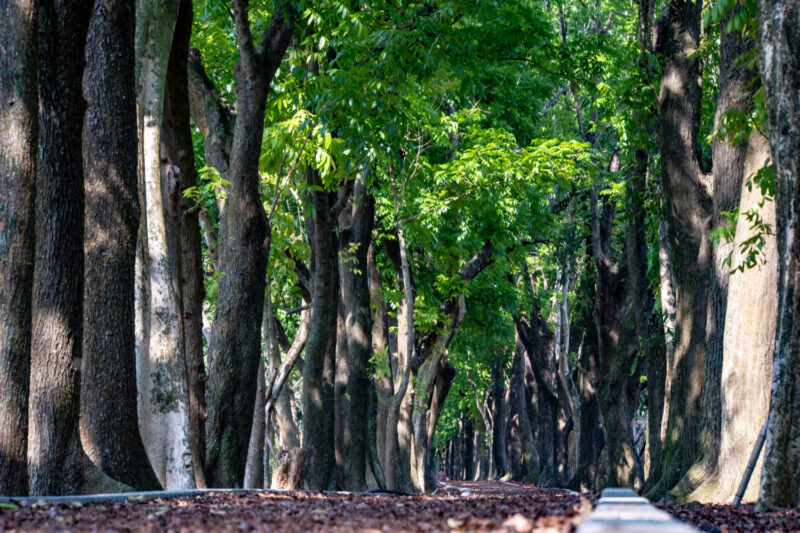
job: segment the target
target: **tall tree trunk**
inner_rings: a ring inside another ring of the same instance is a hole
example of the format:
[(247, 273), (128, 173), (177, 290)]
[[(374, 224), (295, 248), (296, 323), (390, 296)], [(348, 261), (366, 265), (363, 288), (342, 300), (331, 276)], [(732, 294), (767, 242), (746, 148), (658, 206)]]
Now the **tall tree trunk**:
[(244, 488), (256, 489), (264, 487), (265, 480), (264, 461), (266, 431), (265, 402), (265, 372), (263, 360), (260, 360), (258, 366), (257, 387), (252, 418), (252, 426), (248, 450), (244, 480)]
[(65, 2), (41, 7), (38, 22), (40, 56), (48, 59), (39, 65), (39, 158), (37, 164), (36, 199), (36, 261), (33, 278), (30, 400), (28, 438), (28, 469), (30, 493), (34, 495), (74, 493), (85, 487), (84, 457), (78, 433), (82, 320), (84, 198), (81, 150), (81, 132), (85, 110), (81, 87), (84, 62), (84, 46), (91, 10), (90, 4), (75, 5)]
[(511, 386), (514, 391), (515, 407), (519, 420), (521, 467), (520, 478), (530, 482), (536, 482), (541, 474), (540, 467), (540, 460), (533, 437), (533, 432), (527, 408), (527, 395), (525, 387), (525, 350), (518, 333), (516, 331), (516, 346), (511, 371)]
[(507, 428), (508, 416), (507, 416), (505, 376), (500, 362), (496, 362), (492, 367), (491, 371), (492, 375), (492, 418), (493, 422), (492, 450), (497, 476), (502, 477), (507, 473), (508, 469), (507, 440)]
[(798, 181), (800, 169), (800, 61), (797, 54), (800, 49), (800, 6), (797, 1), (758, 0), (757, 4), (760, 53), (760, 70), (765, 93), (772, 161), (774, 170), (778, 252), (778, 309), (768, 427), (759, 500), (762, 506), (800, 506), (800, 375), (797, 370), (800, 366), (800, 291), (798, 283), (800, 240), (798, 205)]
[(366, 186), (367, 176), (362, 174), (357, 180), (354, 186), (349, 228), (341, 234), (340, 249), (352, 250), (350, 255), (340, 261), (340, 276), (344, 303), (349, 373), (346, 394), (348, 401), (345, 407), (343, 445), (345, 451), (343, 489), (360, 492), (366, 486), (365, 471), (365, 460), (368, 442), (367, 433), (367, 419), (364, 415), (364, 406), (369, 404), (369, 362), (372, 351), (372, 331), (368, 274), (367, 255), (371, 240), (374, 217), (374, 200)]
[(41, 5), (38, 19), (39, 55), (47, 60), (39, 63), (39, 157), (37, 163), (35, 228), (35, 258), (32, 298), (32, 328), (29, 411), (28, 416), (28, 470), (30, 494), (35, 495), (54, 495), (75, 493), (86, 489), (90, 480), (85, 469), (86, 461), (79, 437), (79, 408), (82, 335), (84, 192), (81, 146), (85, 104), (82, 94), (81, 83), (85, 61), (85, 40), (91, 13), (91, 3), (66, 1)]
[[(727, 477), (726, 499), (733, 495), (742, 469), (747, 463), (748, 451), (740, 452), (738, 458), (728, 455), (726, 465), (719, 462), (722, 420), (735, 411), (745, 415), (739, 409), (723, 411), (722, 390), (737, 404), (750, 394), (757, 395), (746, 404), (754, 409), (752, 419), (742, 422), (745, 427), (753, 426), (749, 432), (750, 442), (755, 441), (766, 414), (765, 374), (755, 371), (745, 377), (738, 390), (733, 382), (722, 383), (722, 374), (727, 368), (729, 376), (735, 350), (745, 350), (769, 372), (771, 365), (768, 360), (752, 356), (769, 350), (774, 344), (774, 320), (770, 312), (757, 319), (746, 321), (752, 326), (766, 328), (760, 344), (753, 338), (740, 339), (747, 343), (738, 348), (734, 339), (747, 330), (747, 324), (740, 322), (727, 325), (726, 316), (748, 307), (749, 302), (730, 300), (728, 293), (730, 265), (725, 262), (736, 249), (734, 241), (715, 246), (710, 302), (711, 314), (708, 326), (708, 348), (701, 411), (701, 435), (699, 455), (695, 463), (670, 494), (679, 500), (717, 500), (721, 495), (715, 494), (718, 482)], [(713, 171), (714, 185), (713, 225), (717, 227), (728, 224), (724, 213), (740, 208), (742, 225), (736, 241), (743, 242), (748, 232), (745, 213), (749, 207), (741, 209), (740, 201), (747, 179), (764, 165), (768, 152), (765, 139), (756, 131), (748, 139), (742, 142), (716, 137), (713, 143), (714, 163)], [(740, 8), (733, 8), (723, 20), (720, 53), (719, 96), (717, 100), (716, 124), (721, 128), (726, 112), (749, 113), (753, 103), (748, 95), (758, 87), (757, 72), (738, 63), (743, 55), (753, 51), (752, 43), (747, 43), (738, 30), (725, 31), (725, 24)], [(744, 441), (744, 435), (738, 432), (735, 436), (727, 435), (726, 441)], [(770, 283), (770, 271), (764, 268), (760, 273), (767, 278), (760, 283)], [(751, 276), (749, 290), (759, 283), (758, 278)], [(772, 292), (766, 287), (761, 296), (768, 295)], [(730, 352), (726, 354), (723, 360), (723, 348)], [(747, 383), (746, 378), (754, 379), (752, 384)], [(725, 477), (724, 470), (731, 470)], [(732, 430), (726, 423), (726, 431)]]
[(170, 212), (174, 214), (174, 223), (167, 226), (172, 229), (170, 252), (175, 273), (174, 280), (180, 310), (189, 407), (189, 430), (194, 469), (194, 474), (197, 486), (204, 489), (206, 485), (202, 459), (205, 455), (205, 379), (202, 324), (202, 308), (204, 296), (201, 239), (198, 212), (194, 207), (194, 200), (183, 197), (183, 191), (197, 186), (197, 176), (190, 127), (190, 118), (187, 62), (193, 15), (191, 0), (181, 0), (168, 64), (162, 137), (162, 159), (164, 167), (178, 168), (178, 182), (173, 189), (174, 193), (170, 200)]
[(98, 2), (94, 8), (87, 40), (87, 83), (85, 87), (88, 103), (83, 135), (83, 152), (86, 197), (84, 250), (85, 254), (83, 309), (83, 356), (81, 368), (80, 434), (84, 449), (91, 460), (108, 475), (134, 488), (151, 490), (161, 488), (143, 446), (137, 419), (136, 360), (134, 322), (134, 299), (136, 243), (140, 212), (137, 188), (137, 131), (134, 78), (135, 68), (134, 40), (135, 26), (135, 8), (133, 2), (118, 1), (105, 4)]
[(328, 361), (331, 341), (335, 343), (335, 328), (337, 317), (338, 289), (337, 276), (337, 253), (329, 194), (321, 189), (320, 177), (316, 171), (309, 169), (307, 175), (314, 212), (313, 220), (308, 220), (312, 245), (312, 295), (310, 321), (303, 375), (303, 446), (307, 453), (307, 483), (310, 490), (323, 490), (331, 488), (335, 482), (334, 435), (328, 431), (333, 418), (333, 390), (329, 386), (327, 373), (333, 372), (333, 366)]
[(700, 60), (695, 52), (700, 44), (700, 33), (702, 1), (672, 0), (669, 5), (668, 26), (665, 39), (665, 63), (659, 92), (661, 160), (670, 242), (672, 246), (676, 303), (676, 348), (672, 367), (667, 369), (669, 384), (669, 409), (666, 436), (659, 471), (663, 473), (658, 480), (651, 480), (648, 496), (657, 500), (675, 485), (697, 458), (699, 448), (701, 405), (707, 353), (707, 326), (714, 313), (709, 307), (709, 292), (712, 281), (714, 259), (710, 241), (711, 203), (706, 176), (702, 173), (697, 153), (697, 139), (700, 116)]
[[(644, 480), (643, 467), (634, 445), (631, 422), (637, 406), (638, 394), (631, 394), (631, 372), (638, 347), (637, 336), (634, 322), (629, 315), (640, 311), (631, 297), (642, 287), (632, 290), (635, 281), (639, 283), (645, 281), (641, 277), (632, 279), (628, 266), (611, 263), (611, 226), (613, 218), (613, 205), (606, 202), (600, 212), (596, 186), (592, 192), (591, 204), (592, 218), (592, 253), (597, 271), (597, 282), (596, 305), (599, 371), (598, 402), (604, 425), (606, 446), (610, 468), (608, 479), (610, 485), (641, 489)], [(637, 242), (633, 237), (628, 244)]]
[[(195, 487), (189, 430), (189, 410), (179, 301), (176, 289), (178, 275), (170, 261), (170, 235), (167, 222), (168, 201), (162, 188), (161, 147), (161, 132), (164, 114), (164, 96), (168, 62), (179, 6), (177, 2), (139, 2), (137, 9), (136, 52), (140, 62), (137, 66), (137, 98), (139, 107), (140, 157), (140, 182), (142, 186), (143, 214), (139, 240), (143, 251), (144, 292), (140, 308), (144, 336), (141, 340), (137, 357), (137, 381), (140, 395), (139, 420), (142, 436), (152, 464), (161, 484), (167, 489)], [(169, 171), (165, 178), (176, 186), (177, 175)]]
[(0, 48), (6, 52), (3, 67), (0, 73), (0, 131), (16, 133), (0, 137), (0, 248), (0, 451), (0, 494), (21, 496), (28, 494), (27, 458), (28, 407), (31, 331), (31, 287), (33, 276), (34, 216), (38, 119), (37, 72), (37, 3), (33, 0), (0, 3), (0, 20), (4, 20), (4, 28), (0, 35)]
[(279, 2), (271, 21), (257, 45), (251, 33), (246, 0), (233, 0), (233, 10), (240, 56), (234, 75), (237, 109), (228, 176), (230, 184), (227, 201), (221, 217), (218, 246), (218, 269), (225, 274), (219, 279), (216, 314), (212, 328), (208, 357), (206, 441), (206, 475), (209, 486), (218, 487), (242, 486), (256, 390), (256, 375), (261, 350), (260, 333), (266, 277), (268, 228), (259, 190), (259, 163), (264, 125), (266, 98), (272, 80), (285, 54), (294, 27), (295, 9), (286, 3)]

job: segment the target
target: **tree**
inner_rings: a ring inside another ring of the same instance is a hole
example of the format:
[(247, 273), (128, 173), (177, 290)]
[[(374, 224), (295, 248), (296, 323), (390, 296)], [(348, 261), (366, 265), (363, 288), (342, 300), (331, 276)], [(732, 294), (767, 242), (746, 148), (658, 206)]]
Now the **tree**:
[(0, 36), (0, 49), (5, 51), (4, 65), (0, 77), (0, 131), (16, 133), (3, 136), (0, 142), (0, 188), (3, 192), (0, 204), (0, 239), (4, 243), (0, 250), (0, 451), (0, 494), (26, 495), (28, 491), (27, 459), (28, 400), (31, 332), (31, 286), (33, 274), (34, 226), (34, 196), (36, 173), (38, 114), (37, 83), (37, 2), (30, 1), (6, 2), (0, 5), (0, 15), (5, 27)]
[(178, 318), (183, 343), (183, 356), (186, 372), (188, 399), (189, 433), (195, 481), (198, 487), (206, 487), (203, 459), (205, 455), (205, 377), (202, 324), (204, 294), (201, 239), (198, 210), (193, 199), (185, 193), (197, 187), (197, 175), (190, 128), (190, 108), (188, 92), (188, 58), (193, 14), (191, 0), (181, 0), (167, 68), (161, 143), (162, 181), (178, 173), (178, 183), (170, 183), (169, 194), (165, 199), (166, 207), (168, 249), (179, 314)]
[(258, 186), (258, 175), (267, 95), (271, 83), (288, 47), (297, 14), (293, 4), (280, 2), (259, 42), (255, 43), (250, 26), (247, 0), (235, 0), (233, 8), (240, 59), (234, 74), (237, 114), (230, 154), (230, 166), (226, 178), (230, 183), (227, 201), (220, 220), (218, 270), (223, 273), (219, 283), (216, 312), (211, 334), (208, 357), (206, 444), (206, 473), (209, 486), (242, 486), (256, 390), (256, 375), (260, 353), (260, 332), (265, 284), (267, 251), (264, 246), (268, 228)]
[(83, 307), (83, 354), (81, 370), (80, 434), (88, 457), (109, 476), (138, 489), (158, 489), (160, 485), (150, 464), (141, 439), (137, 417), (136, 365), (134, 321), (134, 268), (137, 230), (139, 223), (139, 203), (137, 181), (137, 138), (134, 75), (135, 6), (133, 2), (119, 1), (110, 3), (98, 2), (94, 7), (87, 39), (87, 110), (83, 133), (83, 153), (86, 195), (84, 248), (85, 252)]
[(137, 285), (137, 382), (141, 398), (139, 405), (139, 422), (145, 446), (159, 481), (167, 489), (195, 487), (195, 480), (192, 455), (189, 428), (189, 409), (183, 336), (177, 286), (179, 273), (170, 261), (170, 233), (177, 229), (168, 227), (167, 210), (169, 197), (179, 190), (179, 177), (172, 167), (165, 168), (162, 176), (161, 147), (167, 67), (179, 8), (179, 1), (140, 2), (137, 6), (136, 53), (138, 61), (136, 68), (140, 169), (139, 174), (142, 214), (139, 239)]
[(28, 469), (30, 493), (34, 495), (72, 494), (86, 489), (94, 480), (88, 476), (87, 462), (79, 438), (80, 365), (82, 353), (82, 308), (84, 263), (83, 242), (84, 220), (84, 182), (81, 148), (85, 103), (82, 96), (81, 82), (85, 63), (84, 49), (91, 10), (91, 3), (65, 1), (41, 5), (38, 21), (39, 57), (48, 59), (39, 63), (39, 127), (36, 187), (36, 238), (32, 296), (32, 328), (28, 441)]
[(797, 506), (800, 502), (800, 464), (798, 434), (800, 407), (798, 403), (798, 359), (800, 355), (798, 319), (800, 315), (797, 278), (799, 241), (797, 208), (798, 174), (800, 167), (800, 131), (796, 126), (800, 120), (800, 68), (796, 53), (800, 44), (800, 36), (795, 29), (800, 25), (800, 5), (795, 1), (783, 2), (760, 0), (758, 6), (759, 65), (764, 89), (775, 185), (775, 203), (777, 226), (778, 258), (778, 310), (767, 435), (759, 500), (762, 506)]

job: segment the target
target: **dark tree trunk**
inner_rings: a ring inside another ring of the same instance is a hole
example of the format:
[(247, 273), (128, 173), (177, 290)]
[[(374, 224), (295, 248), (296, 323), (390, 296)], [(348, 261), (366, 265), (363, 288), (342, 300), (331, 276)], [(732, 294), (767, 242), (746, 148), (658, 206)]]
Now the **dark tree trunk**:
[(494, 424), (493, 429), (493, 453), (497, 474), (500, 478), (508, 472), (508, 457), (507, 434), (508, 412), (506, 401), (506, 396), (507, 388), (505, 385), (505, 378), (501, 362), (496, 362), (492, 368), (492, 407)]
[(82, 165), (82, 131), (85, 107), (81, 85), (85, 60), (84, 50), (91, 11), (91, 2), (43, 3), (39, 13), (39, 56), (47, 59), (39, 64), (39, 158), (37, 162), (35, 253), (32, 305), (32, 328), (28, 460), (29, 487), (32, 495), (69, 494), (78, 492), (84, 484), (84, 456), (79, 437), (79, 411), (84, 261), (83, 244), (84, 216), (84, 181)]
[(346, 394), (348, 401), (345, 407), (343, 445), (345, 450), (343, 488), (352, 491), (362, 491), (366, 485), (364, 460), (367, 449), (367, 420), (364, 416), (364, 406), (368, 403), (369, 387), (369, 362), (372, 351), (372, 323), (370, 311), (370, 296), (368, 274), (367, 256), (371, 241), (374, 218), (374, 200), (365, 186), (366, 176), (361, 176), (354, 185), (350, 224), (346, 231), (341, 231), (340, 249), (353, 250), (351, 255), (340, 261), (340, 276), (344, 305), (349, 373)]
[(800, 104), (798, 97), (800, 93), (800, 38), (800, 6), (797, 1), (758, 0), (758, 5), (761, 78), (764, 86), (775, 183), (778, 253), (778, 312), (769, 418), (760, 493), (760, 505), (794, 507), (800, 504), (800, 393), (800, 319), (800, 276), (800, 231), (798, 224), (800, 157)]
[(425, 478), (425, 487), (431, 488), (436, 486), (436, 473), (432, 467), (433, 463), (433, 440), (436, 426), (441, 415), (448, 394), (456, 377), (456, 369), (446, 361), (444, 359), (438, 366), (430, 398), (429, 397), (426, 413), (426, 424), (425, 431), (426, 447), (425, 470), (424, 474)]
[[(335, 330), (337, 318), (338, 287), (337, 278), (337, 250), (334, 232), (334, 223), (330, 211), (329, 193), (321, 190), (312, 190), (310, 194), (314, 212), (313, 217), (307, 217), (309, 228), (309, 239), (312, 245), (312, 303), (308, 339), (306, 345), (306, 356), (303, 371), (303, 446), (307, 453), (307, 479), (309, 490), (322, 490), (331, 488), (335, 481), (334, 438), (332, 424), (334, 419), (333, 404), (333, 383), (331, 379), (335, 369), (329, 353), (336, 339)], [(318, 174), (312, 170), (307, 170), (308, 185), (316, 189), (321, 189), (321, 182)]]
[[(634, 319), (629, 315), (640, 311), (632, 296), (639, 288), (634, 289), (634, 284), (644, 280), (631, 274), (627, 264), (614, 266), (611, 261), (611, 226), (613, 218), (613, 204), (605, 202), (601, 211), (598, 202), (597, 188), (592, 191), (591, 207), (592, 213), (592, 253), (597, 271), (596, 315), (597, 324), (599, 380), (597, 384), (599, 406), (603, 419), (609, 464), (608, 481), (612, 485), (641, 489), (644, 479), (643, 468), (634, 444), (631, 421), (636, 410), (638, 397), (638, 375), (630, 376), (638, 348), (637, 335)], [(636, 251), (628, 251), (628, 260)], [(629, 237), (628, 245), (637, 241)], [(638, 263), (635, 267), (640, 272)]]
[(513, 397), (518, 420), (520, 445), (520, 467), (519, 478), (531, 482), (536, 482), (540, 474), (540, 459), (536, 448), (528, 410), (527, 394), (525, 384), (525, 349), (517, 333), (516, 347), (511, 370), (511, 386), (514, 392)]
[(697, 139), (700, 116), (701, 89), (700, 84), (700, 59), (694, 52), (699, 47), (702, 3), (685, 0), (671, 0), (664, 46), (665, 63), (660, 89), (660, 135), (662, 174), (673, 257), (676, 303), (676, 339), (675, 366), (666, 370), (671, 377), (667, 431), (659, 471), (664, 472), (648, 492), (650, 497), (659, 498), (672, 488), (692, 464), (697, 456), (699, 439), (701, 396), (706, 358), (706, 327), (709, 317), (709, 293), (713, 254), (709, 237), (711, 200), (697, 154)]
[(4, 21), (0, 37), (0, 49), (5, 51), (3, 68), (0, 72), (0, 131), (6, 132), (0, 139), (0, 245), (0, 451), (0, 495), (26, 495), (28, 491), (27, 460), (28, 400), (31, 332), (31, 287), (33, 275), (34, 215), (38, 118), (37, 79), (37, 14), (33, 0), (0, 3), (0, 20)]
[(279, 5), (259, 44), (254, 43), (249, 26), (246, 1), (235, 0), (233, 4), (240, 52), (239, 64), (234, 74), (238, 112), (233, 138), (228, 179), (231, 183), (220, 225), (218, 268), (224, 274), (219, 281), (216, 314), (212, 329), (208, 358), (206, 442), (206, 480), (211, 487), (242, 486), (256, 389), (256, 373), (261, 350), (260, 331), (265, 284), (266, 266), (265, 240), (268, 232), (266, 217), (261, 201), (258, 168), (261, 150), (267, 92), (289, 44), (296, 14), (293, 8), (286, 4)]
[[(347, 349), (347, 334), (345, 328), (345, 316), (342, 283), (337, 283), (339, 290), (336, 323), (335, 369), (334, 392), (334, 452), (337, 471), (337, 479), (344, 479), (344, 456), (345, 452), (344, 441), (345, 425), (344, 418), (349, 402), (345, 395), (349, 376), (349, 363)], [(337, 273), (341, 268), (337, 266)]]
[[(162, 130), (162, 165), (178, 169), (178, 181), (172, 189), (171, 211), (174, 215), (174, 224), (168, 224), (168, 232), (171, 228), (174, 234), (170, 240), (175, 245), (169, 250), (175, 267), (176, 292), (180, 310), (189, 404), (189, 431), (192, 457), (201, 458), (205, 457), (205, 373), (203, 356), (202, 307), (204, 296), (201, 241), (198, 213), (194, 208), (194, 200), (183, 197), (183, 191), (198, 185), (190, 127), (190, 122), (187, 61), (193, 14), (191, 0), (181, 0), (170, 55), (166, 81), (164, 115)], [(195, 480), (198, 488), (206, 488), (202, 460), (193, 461)]]
[(81, 370), (80, 434), (84, 449), (91, 460), (108, 475), (134, 488), (154, 490), (161, 488), (143, 446), (138, 425), (134, 322), (134, 267), (140, 210), (137, 188), (137, 131), (134, 78), (135, 71), (134, 52), (135, 10), (133, 2), (116, 2), (111, 9), (108, 4), (96, 3), (87, 39), (87, 110), (83, 136), (83, 155), (85, 178), (85, 275), (83, 301), (83, 355)]

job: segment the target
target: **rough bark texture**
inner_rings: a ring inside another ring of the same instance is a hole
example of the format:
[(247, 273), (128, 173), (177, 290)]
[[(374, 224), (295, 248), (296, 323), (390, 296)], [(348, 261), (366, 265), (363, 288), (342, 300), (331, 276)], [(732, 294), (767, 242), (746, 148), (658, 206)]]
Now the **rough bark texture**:
[(135, 9), (133, 1), (116, 0), (95, 5), (87, 40), (87, 75), (84, 89), (88, 103), (83, 135), (83, 153), (85, 180), (85, 281), (83, 299), (83, 357), (81, 371), (80, 434), (84, 449), (91, 460), (108, 475), (134, 488), (146, 490), (160, 489), (160, 485), (150, 464), (139, 431), (137, 416), (136, 362), (134, 326), (134, 270), (136, 242), (140, 211), (137, 189), (137, 134), (134, 79), (135, 61), (134, 49)]
[(31, 286), (33, 275), (34, 225), (34, 187), (36, 176), (38, 113), (37, 80), (37, 14), (34, 0), (0, 3), (0, 20), (4, 20), (4, 28), (0, 35), (0, 50), (6, 51), (0, 76), (0, 131), (16, 133), (0, 137), (0, 451), (0, 494), (25, 496), (28, 492), (27, 463), (28, 400), (31, 332)]
[(264, 468), (265, 441), (266, 437), (265, 396), (265, 372), (263, 361), (259, 361), (256, 393), (252, 417), (252, 427), (249, 441), (243, 487), (253, 489), (264, 488), (265, 473)]
[[(329, 433), (326, 419), (333, 420), (333, 389), (327, 386), (326, 365), (330, 343), (335, 342), (335, 328), (337, 316), (338, 287), (337, 278), (337, 250), (334, 232), (334, 224), (330, 211), (330, 194), (322, 190), (312, 190), (313, 220), (309, 221), (310, 226), (309, 239), (312, 243), (312, 296), (309, 332), (306, 344), (306, 356), (303, 372), (303, 448), (307, 453), (307, 479), (309, 490), (330, 489), (335, 480), (335, 464), (333, 451), (333, 434)], [(318, 172), (309, 169), (307, 176), (310, 187), (322, 188)]]
[(275, 469), (272, 476), (271, 485), (271, 489), (294, 490), (301, 490), (305, 487), (306, 470), (307, 462), (306, 451), (302, 448), (294, 448), (282, 451), (276, 463)]
[(775, 181), (775, 199), (778, 251), (778, 309), (769, 416), (759, 503), (766, 506), (797, 506), (800, 502), (800, 375), (800, 300), (800, 229), (797, 224), (800, 219), (800, 104), (800, 28), (800, 1), (759, 0), (758, 4), (760, 57), (760, 67), (767, 108), (769, 134)]
[(366, 467), (365, 458), (368, 450), (367, 425), (364, 408), (369, 402), (369, 360), (372, 353), (370, 298), (368, 278), (367, 253), (370, 245), (374, 216), (374, 200), (365, 186), (365, 176), (360, 176), (354, 187), (350, 225), (345, 231), (340, 228), (340, 249), (352, 249), (351, 254), (340, 260), (340, 277), (344, 304), (349, 374), (346, 389), (347, 403), (345, 407), (343, 445), (345, 450), (343, 488), (352, 491), (362, 491), (366, 485), (365, 471)]
[[(630, 376), (638, 349), (636, 325), (633, 316), (640, 311), (632, 296), (642, 290), (642, 265), (634, 264), (640, 276), (632, 275), (627, 265), (614, 265), (611, 261), (611, 223), (613, 219), (613, 205), (608, 201), (599, 211), (597, 190), (592, 191), (592, 246), (597, 275), (596, 313), (597, 319), (599, 381), (597, 385), (599, 406), (603, 419), (609, 468), (607, 475), (607, 485), (629, 487), (639, 490), (643, 486), (644, 474), (640, 459), (634, 445), (631, 421), (637, 407), (638, 389), (636, 376)], [(628, 245), (637, 244), (637, 238), (629, 236)], [(630, 250), (627, 257), (632, 255)]]
[(206, 488), (202, 459), (205, 455), (204, 425), (205, 421), (205, 374), (203, 354), (202, 309), (204, 296), (201, 239), (198, 213), (191, 198), (184, 198), (183, 191), (198, 185), (190, 127), (190, 116), (187, 71), (187, 61), (193, 14), (191, 0), (180, 0), (179, 11), (168, 64), (162, 133), (162, 168), (178, 169), (178, 181), (172, 189), (168, 212), (174, 214), (173, 224), (168, 224), (172, 229), (170, 255), (175, 274), (174, 279), (180, 310), (189, 407), (189, 428), (192, 456), (199, 459), (193, 461), (195, 481), (199, 488)]
[(520, 479), (531, 482), (537, 481), (541, 473), (540, 468), (540, 458), (533, 439), (533, 432), (527, 407), (527, 396), (525, 388), (525, 350), (517, 331), (516, 348), (511, 370), (511, 385), (514, 391), (515, 407), (518, 417), (521, 447), (520, 452), (521, 456), (520, 465), (521, 469)]
[(174, 31), (179, 9), (179, 0), (166, 2), (156, 1), (137, 3), (136, 55), (139, 61), (136, 74), (140, 140), (140, 179), (143, 214), (139, 240), (141, 248), (141, 289), (137, 293), (140, 326), (137, 359), (137, 382), (140, 394), (139, 413), (140, 430), (152, 465), (161, 484), (167, 489), (194, 487), (195, 483), (189, 431), (189, 411), (180, 304), (178, 255), (173, 253), (178, 233), (175, 227), (175, 199), (178, 192), (178, 171), (170, 166), (162, 170), (161, 141), (164, 113), (164, 98), (168, 63)]
[(36, 260), (33, 279), (30, 399), (28, 438), (28, 469), (30, 493), (34, 495), (76, 493), (85, 484), (82, 449), (78, 432), (82, 330), (84, 195), (81, 143), (85, 104), (82, 96), (81, 83), (85, 62), (84, 47), (91, 10), (90, 3), (65, 1), (41, 5), (38, 26), (40, 57), (47, 58), (39, 64), (39, 157), (37, 162), (35, 244)]
[(287, 5), (279, 5), (259, 44), (254, 43), (249, 24), (246, 0), (232, 2), (240, 57), (234, 76), (238, 115), (234, 131), (228, 176), (231, 185), (220, 223), (218, 268), (224, 274), (219, 281), (216, 314), (212, 328), (208, 357), (206, 444), (206, 474), (209, 487), (242, 486), (256, 387), (256, 374), (260, 351), (260, 334), (266, 271), (265, 241), (268, 229), (259, 191), (258, 165), (261, 149), (267, 91), (285, 53), (293, 30), (295, 11)]
[(701, 403), (707, 348), (707, 325), (710, 318), (709, 293), (714, 258), (709, 237), (711, 200), (706, 176), (702, 173), (697, 154), (697, 138), (700, 115), (700, 62), (696, 52), (700, 43), (700, 24), (702, 3), (685, 0), (672, 0), (669, 6), (668, 26), (664, 48), (665, 62), (659, 94), (661, 159), (670, 243), (674, 254), (673, 260), (676, 302), (676, 346), (672, 368), (666, 369), (670, 381), (668, 422), (660, 469), (663, 473), (648, 493), (651, 498), (660, 498), (676, 484), (696, 459), (699, 449)]
[[(765, 263), (741, 272), (734, 272), (729, 279), (727, 312), (725, 321), (724, 352), (721, 373), (721, 426), (718, 458), (716, 468), (706, 480), (685, 499), (689, 500), (724, 502), (729, 501), (735, 493), (759, 433), (768, 413), (777, 308), (777, 241), (774, 235), (764, 235), (765, 243), (763, 250)], [(765, 202), (758, 185), (748, 189), (743, 180), (740, 213), (756, 208), (765, 222), (775, 228), (775, 206), (773, 201)], [(746, 144), (748, 150), (743, 168), (745, 178), (762, 167), (768, 154), (768, 140), (754, 132)], [(746, 217), (742, 213), (737, 222), (732, 263), (733, 268), (742, 263), (740, 245), (754, 234)], [(745, 496), (747, 500), (756, 499), (760, 482), (761, 463), (754, 471)]]

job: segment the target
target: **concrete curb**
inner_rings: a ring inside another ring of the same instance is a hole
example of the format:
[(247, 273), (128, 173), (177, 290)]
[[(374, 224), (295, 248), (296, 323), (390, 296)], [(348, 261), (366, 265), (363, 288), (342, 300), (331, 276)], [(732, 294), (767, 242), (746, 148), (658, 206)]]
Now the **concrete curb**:
[(186, 490), (152, 491), (117, 493), (84, 495), (29, 497), (10, 497), (0, 496), (0, 503), (11, 503), (32, 505), (37, 503), (54, 504), (85, 504), (132, 501), (139, 501), (153, 499), (165, 499), (194, 496), (212, 493), (272, 493), (295, 492), (309, 492), (307, 491), (296, 491), (273, 489), (188, 489)]
[(610, 488), (603, 490), (602, 495), (595, 508), (578, 528), (576, 533), (608, 533), (612, 532), (629, 533), (692, 533), (700, 531), (675, 519), (668, 513), (660, 510), (653, 506), (647, 499), (640, 497), (631, 489)]

